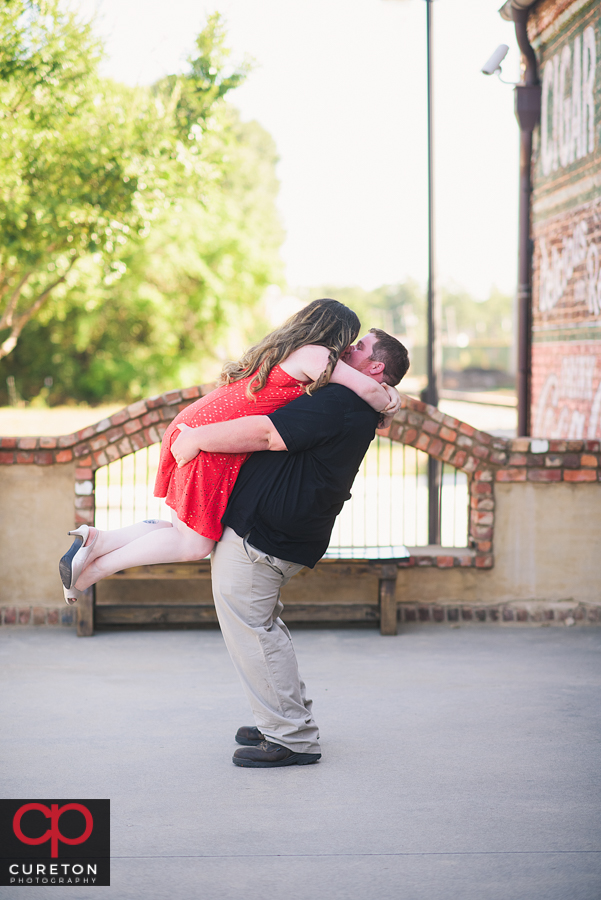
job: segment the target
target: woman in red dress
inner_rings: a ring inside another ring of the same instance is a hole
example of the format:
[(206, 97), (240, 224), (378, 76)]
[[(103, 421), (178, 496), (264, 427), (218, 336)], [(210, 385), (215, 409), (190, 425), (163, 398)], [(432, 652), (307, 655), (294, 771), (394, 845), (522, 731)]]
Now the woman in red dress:
[(201, 559), (207, 556), (222, 533), (221, 520), (238, 474), (249, 454), (225, 454), (201, 452), (190, 461), (178, 465), (170, 448), (182, 430), (250, 415), (267, 415), (306, 391), (311, 393), (331, 381), (346, 385), (378, 411), (389, 412), (398, 406), (396, 392), (341, 362), (340, 356), (358, 336), (360, 323), (355, 313), (336, 300), (315, 300), (248, 351), (240, 361), (225, 366), (218, 389), (189, 406), (176, 416), (164, 434), (154, 494), (165, 499), (172, 512), (172, 521), (150, 520), (112, 531), (104, 531), (85, 525), (70, 533), (76, 539), (58, 564), (67, 603), (77, 602), (78, 593), (110, 574), (134, 566)]

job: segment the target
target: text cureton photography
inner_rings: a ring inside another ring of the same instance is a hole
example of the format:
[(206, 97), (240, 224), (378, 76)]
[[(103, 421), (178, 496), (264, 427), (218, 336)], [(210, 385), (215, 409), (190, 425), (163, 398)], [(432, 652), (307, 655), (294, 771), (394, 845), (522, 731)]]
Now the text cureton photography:
[(110, 800), (24, 800), (0, 800), (0, 885), (65, 885), (110, 886)]

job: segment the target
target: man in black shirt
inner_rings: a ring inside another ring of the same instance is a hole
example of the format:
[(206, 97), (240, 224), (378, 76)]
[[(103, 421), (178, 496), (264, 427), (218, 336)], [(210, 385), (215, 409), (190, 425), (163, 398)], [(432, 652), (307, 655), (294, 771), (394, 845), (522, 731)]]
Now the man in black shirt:
[[(320, 759), (319, 735), (298, 669), (289, 633), (281, 618), (280, 588), (304, 566), (314, 567), (327, 549), (336, 516), (350, 497), (350, 488), (378, 425), (378, 414), (347, 387), (330, 383), (312, 396), (303, 395), (268, 416), (253, 416), (195, 428), (197, 445), (209, 452), (254, 452), (241, 470), (222, 521), (226, 529), (212, 556), (213, 593), (222, 633), (253, 710), (256, 726), (240, 728), (235, 739), (245, 746), (234, 753), (233, 762), (239, 766), (263, 767), (311, 764)], [(403, 345), (383, 332), (373, 330), (348, 351), (344, 361), (380, 382), (396, 385), (408, 369), (407, 352)]]
[(282, 559), (313, 568), (327, 549), (335, 519), (350, 494), (350, 488), (367, 449), (374, 437), (379, 415), (347, 387), (330, 384), (312, 396), (305, 394), (267, 417), (287, 450), (276, 455), (269, 451), (255, 452), (242, 468), (221, 523), (242, 535), (247, 535), (250, 544)]

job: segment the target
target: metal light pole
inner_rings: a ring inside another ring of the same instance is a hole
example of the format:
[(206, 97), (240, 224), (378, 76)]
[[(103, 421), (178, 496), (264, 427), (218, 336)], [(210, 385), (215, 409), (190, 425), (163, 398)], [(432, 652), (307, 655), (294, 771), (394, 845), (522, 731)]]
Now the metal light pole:
[(439, 399), (437, 377), (439, 360), (437, 351), (439, 318), (438, 314), (435, 267), (435, 231), (434, 208), (434, 158), (433, 81), (432, 0), (425, 0), (427, 15), (426, 25), (427, 47), (427, 123), (428, 187), (428, 277), (427, 300), (427, 335), (428, 339), (427, 352), (427, 386), (422, 393), (422, 400), (437, 407)]
[[(420, 394), (422, 401), (437, 407), (439, 400), (438, 387), (438, 374), (441, 370), (442, 358), (440, 339), (440, 299), (436, 288), (435, 265), (434, 175), (434, 161), (433, 82), (433, 48), (432, 7), (434, 0), (426, 0), (426, 47), (427, 69), (427, 147), (428, 169), (428, 277), (427, 302), (427, 386)], [(428, 455), (428, 543), (432, 545), (440, 544), (440, 500), (441, 466), (438, 460)]]
[[(428, 200), (428, 278), (427, 301), (427, 385), (421, 395), (422, 401), (437, 407), (439, 400), (438, 387), (438, 374), (441, 368), (440, 320), (439, 296), (436, 287), (435, 254), (434, 168), (433, 76), (433, 54), (432, 7), (434, 0), (426, 0), (427, 84)], [(441, 464), (433, 457), (428, 455), (428, 544), (440, 544), (440, 498)]]

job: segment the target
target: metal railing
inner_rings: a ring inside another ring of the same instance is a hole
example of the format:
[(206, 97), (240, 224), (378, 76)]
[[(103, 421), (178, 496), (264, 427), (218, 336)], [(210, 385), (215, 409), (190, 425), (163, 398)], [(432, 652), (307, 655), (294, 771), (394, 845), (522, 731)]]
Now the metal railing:
[(95, 525), (101, 529), (113, 529), (127, 526), (148, 518), (171, 520), (171, 512), (162, 499), (153, 496), (154, 485), (160, 454), (160, 443), (156, 443), (126, 456), (98, 469), (95, 474)]
[[(427, 454), (412, 447), (394, 442), (386, 438), (376, 437), (365, 457), (352, 489), (352, 499), (346, 503), (335, 525), (327, 555), (331, 558), (349, 559), (358, 558), (397, 558), (407, 555), (406, 546), (415, 547), (428, 545), (428, 499)], [(171, 511), (162, 500), (152, 496), (160, 451), (158, 443), (124, 457), (97, 470), (95, 477), (95, 524), (102, 529), (119, 528), (147, 518), (171, 519)], [(468, 482), (466, 474), (443, 463), (440, 484), (440, 519), (441, 545), (448, 547), (466, 547), (468, 543)]]
[[(368, 451), (353, 485), (352, 499), (345, 504), (333, 530), (328, 556), (341, 558), (397, 558), (407, 555), (404, 547), (428, 546), (428, 497), (427, 454), (410, 446), (397, 443), (377, 436)], [(467, 475), (443, 463), (440, 488), (441, 545), (449, 547), (466, 547), (468, 543), (468, 511), (469, 501)]]

